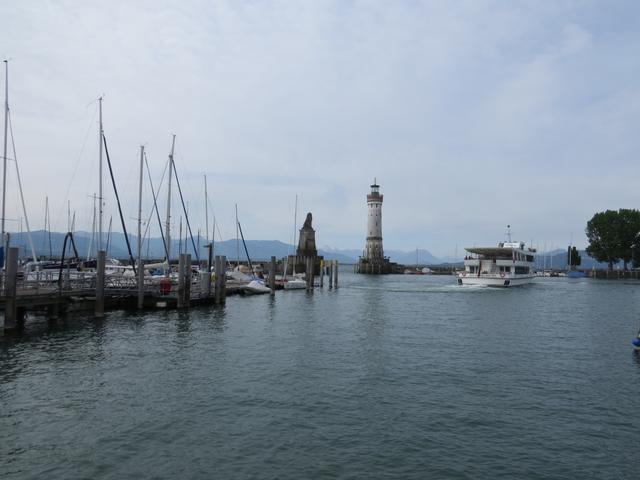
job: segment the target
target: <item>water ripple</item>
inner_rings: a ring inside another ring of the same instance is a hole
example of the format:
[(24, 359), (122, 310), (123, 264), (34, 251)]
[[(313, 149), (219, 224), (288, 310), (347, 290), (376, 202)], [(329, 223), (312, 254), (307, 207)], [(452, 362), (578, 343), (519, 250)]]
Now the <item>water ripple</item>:
[(640, 283), (545, 279), (530, 287), (502, 290), (457, 287), (454, 277), (404, 276), (370, 277), (343, 273), (339, 290), (281, 293), (275, 297), (229, 298), (226, 307), (140, 314), (110, 313), (104, 321), (74, 316), (52, 325), (42, 318), (29, 319), (26, 331), (0, 339), (0, 474), (3, 479), (44, 478), (420, 478), (635, 478), (640, 424), (640, 356), (630, 351), (640, 305)]

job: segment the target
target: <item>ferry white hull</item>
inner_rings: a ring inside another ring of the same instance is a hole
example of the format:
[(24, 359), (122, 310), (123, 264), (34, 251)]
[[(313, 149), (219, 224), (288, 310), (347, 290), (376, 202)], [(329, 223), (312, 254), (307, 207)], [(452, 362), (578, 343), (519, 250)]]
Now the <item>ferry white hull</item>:
[(535, 277), (534, 275), (507, 275), (503, 276), (499, 275), (483, 275), (479, 276), (471, 274), (458, 274), (458, 285), (465, 285), (484, 286), (505, 288), (515, 286), (519, 286), (531, 283)]

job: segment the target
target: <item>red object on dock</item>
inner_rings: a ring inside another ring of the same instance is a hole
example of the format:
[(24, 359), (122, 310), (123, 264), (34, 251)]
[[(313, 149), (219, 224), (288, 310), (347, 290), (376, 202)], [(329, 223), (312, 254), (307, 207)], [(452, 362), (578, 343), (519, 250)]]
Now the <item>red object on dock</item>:
[(170, 293), (171, 289), (171, 280), (168, 278), (162, 278), (160, 282), (160, 291), (161, 295), (167, 295)]

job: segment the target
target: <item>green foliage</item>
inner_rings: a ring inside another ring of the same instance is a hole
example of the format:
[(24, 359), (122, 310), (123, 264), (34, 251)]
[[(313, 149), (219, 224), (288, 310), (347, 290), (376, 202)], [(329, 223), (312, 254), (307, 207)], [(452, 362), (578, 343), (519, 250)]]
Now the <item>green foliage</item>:
[(636, 239), (636, 240), (632, 246), (632, 264), (634, 268), (640, 268), (640, 237), (639, 235)]
[(633, 245), (635, 244), (638, 234), (640, 231), (640, 211), (633, 209), (620, 209), (618, 212), (619, 216), (618, 227), (618, 233), (620, 240), (620, 248), (619, 257), (623, 260), (625, 271), (627, 268), (627, 264), (633, 260)]
[(569, 266), (573, 268), (573, 267), (580, 266), (581, 264), (581, 256), (575, 246), (568, 248), (568, 260), (567, 262)]
[(621, 209), (617, 211), (611, 210), (596, 213), (587, 224), (586, 233), (589, 243), (586, 252), (600, 262), (608, 262), (610, 270), (614, 264), (622, 259), (626, 270), (628, 263), (634, 258), (633, 247), (640, 231), (640, 211), (633, 209)]

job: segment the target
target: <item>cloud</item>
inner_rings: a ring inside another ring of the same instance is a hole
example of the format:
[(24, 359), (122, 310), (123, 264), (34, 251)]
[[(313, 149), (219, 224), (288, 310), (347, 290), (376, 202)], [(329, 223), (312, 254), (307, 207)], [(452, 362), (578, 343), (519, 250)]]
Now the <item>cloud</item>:
[[(212, 203), (224, 237), (235, 237), (234, 204), (239, 204), (243, 225), (253, 238), (289, 239), (295, 194), (300, 198), (300, 212), (313, 211), (320, 244), (357, 248), (364, 246), (367, 186), (376, 175), (385, 194), (384, 221), (385, 245), (389, 248), (428, 248), (436, 253), (451, 254), (453, 244), (496, 243), (508, 222), (524, 237), (559, 243), (581, 230), (595, 210), (633, 206), (639, 201), (630, 182), (639, 175), (634, 159), (639, 145), (633, 130), (640, 113), (638, 33), (631, 19), (638, 9), (634, 3), (514, 2), (294, 2), (177, 2), (164, 0), (151, 2), (22, 2), (0, 5), (6, 27), (0, 34), (0, 44), (10, 60), (10, 97), (19, 158), (32, 226), (43, 224), (45, 194), (50, 197), (56, 229), (66, 229), (68, 200), (77, 214), (78, 227), (90, 229), (93, 212), (90, 196), (97, 190), (96, 98), (103, 93), (105, 129), (128, 222), (136, 223), (138, 145), (146, 144), (155, 183), (159, 181), (169, 150), (172, 132), (177, 135), (176, 161), (194, 225), (204, 226), (203, 174), (207, 174)], [(9, 182), (8, 218), (20, 219), (14, 181)], [(115, 215), (114, 197), (105, 179), (106, 215)], [(145, 211), (151, 209), (151, 197), (145, 194)]]

